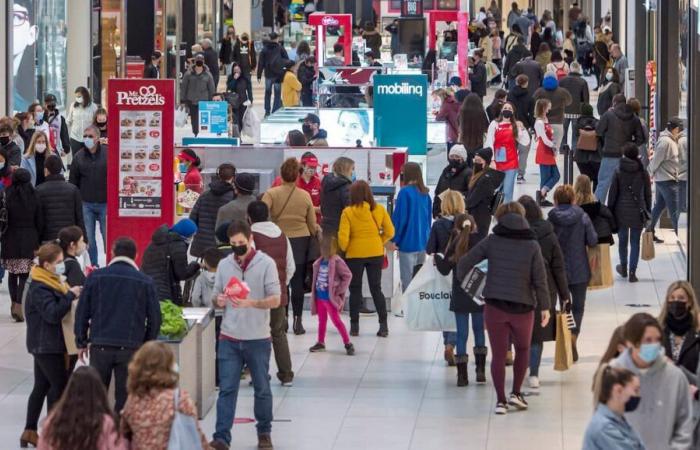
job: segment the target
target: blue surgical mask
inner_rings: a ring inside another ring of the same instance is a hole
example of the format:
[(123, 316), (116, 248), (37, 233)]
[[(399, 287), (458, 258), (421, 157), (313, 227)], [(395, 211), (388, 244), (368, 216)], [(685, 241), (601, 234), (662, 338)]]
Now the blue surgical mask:
[(179, 163), (179, 169), (180, 173), (184, 173), (187, 172), (187, 165), (184, 163)]
[(662, 352), (662, 348), (660, 343), (645, 343), (640, 346), (639, 357), (645, 362), (649, 364), (653, 363), (659, 356)]
[(355, 182), (357, 178), (356, 175), (355, 171), (353, 171), (351, 177), (351, 181), (354, 182)]
[(84, 138), (83, 143), (85, 146), (85, 147), (89, 149), (94, 147), (95, 143), (95, 142), (93, 138)]
[(61, 263), (56, 264), (55, 269), (55, 273), (60, 276), (65, 274), (65, 263), (63, 262), (59, 262)]

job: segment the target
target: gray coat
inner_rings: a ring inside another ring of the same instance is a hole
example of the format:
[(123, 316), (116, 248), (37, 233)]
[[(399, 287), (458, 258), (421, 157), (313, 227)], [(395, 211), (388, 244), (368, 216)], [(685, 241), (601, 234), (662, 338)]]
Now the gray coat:
[(564, 256), (568, 283), (571, 285), (575, 284), (588, 283), (591, 275), (586, 248), (586, 246), (593, 247), (598, 244), (598, 237), (589, 216), (577, 205), (561, 205), (551, 209), (548, 215), (549, 221), (553, 224)]
[(655, 181), (678, 181), (681, 173), (681, 159), (679, 142), (674, 139), (670, 131), (664, 129), (660, 134), (655, 147), (654, 155), (649, 164), (648, 170), (653, 177)]
[(180, 97), (181, 102), (192, 103), (196, 104), (200, 101), (210, 101), (215, 93), (214, 79), (209, 71), (206, 67), (202, 73), (198, 74), (192, 69), (190, 70), (184, 75), (181, 86)]

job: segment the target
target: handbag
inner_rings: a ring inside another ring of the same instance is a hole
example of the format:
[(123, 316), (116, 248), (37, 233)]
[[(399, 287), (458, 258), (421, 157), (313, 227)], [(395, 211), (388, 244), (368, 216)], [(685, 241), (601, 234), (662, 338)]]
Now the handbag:
[[(386, 249), (386, 247), (384, 247), (384, 251), (382, 265), (382, 270), (388, 269), (389, 265), (389, 261)], [(370, 214), (380, 236), (382, 235), (382, 232), (374, 216), (370, 210)]]
[(494, 193), (490, 204), (489, 207), (491, 214), (494, 214), (498, 207), (503, 203), (504, 199), (504, 192), (501, 186)]
[(576, 149), (584, 151), (589, 151), (593, 152), (597, 151), (597, 135), (595, 130), (581, 129), (579, 132), (579, 136), (576, 145)]
[(195, 418), (179, 411), (179, 389), (175, 389), (174, 394), (174, 416), (170, 431), (167, 450), (202, 450), (202, 446)]

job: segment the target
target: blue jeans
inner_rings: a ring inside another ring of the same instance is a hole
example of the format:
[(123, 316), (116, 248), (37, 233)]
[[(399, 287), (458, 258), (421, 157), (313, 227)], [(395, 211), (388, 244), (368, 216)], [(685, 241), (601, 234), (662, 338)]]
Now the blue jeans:
[[(541, 359), (543, 348), (543, 343), (531, 343), (530, 350), (529, 371), (529, 375), (537, 377), (539, 376), (539, 368), (541, 363)], [(537, 326), (537, 324), (534, 325)]]
[(601, 203), (606, 204), (608, 191), (614, 174), (616, 170), (619, 166), (620, 158), (603, 157), (600, 166), (598, 176), (598, 183), (595, 192), (595, 196)]
[[(634, 272), (637, 268), (640, 252), (640, 243), (642, 228), (632, 228), (620, 227), (618, 232), (619, 248), (618, 247), (620, 263), (623, 267), (629, 267), (630, 271)], [(628, 265), (628, 240), (630, 244), (629, 263)]]
[[(281, 107), (281, 84), (277, 80), (265, 78), (264, 108), (266, 117), (272, 112), (273, 113)], [(270, 104), (272, 92), (274, 88), (274, 99), (271, 111)]]
[(273, 399), (268, 375), (271, 351), (271, 339), (266, 339), (233, 342), (229, 340), (219, 340), (218, 356), (217, 354), (220, 388), (216, 409), (216, 423), (213, 438), (231, 445), (231, 430), (235, 416), (236, 406), (241, 374), (244, 365), (249, 368), (253, 382), (254, 392), (254, 415), (257, 422), (256, 426), (258, 434), (269, 434), (271, 430), (271, 422), (273, 418)]
[(413, 277), (413, 273), (415, 266), (422, 265), (425, 260), (426, 255), (425, 251), (419, 252), (405, 252), (399, 251), (399, 260), (400, 276), (402, 287), (402, 293), (406, 290), (410, 283)]
[(106, 219), (107, 203), (93, 203), (83, 202), (83, 211), (84, 221), (86, 229), (88, 242), (88, 252), (92, 266), (97, 266), (99, 263), (98, 256), (98, 252), (96, 240), (96, 224), (99, 220), (100, 226), (100, 231), (103, 240), (103, 244), (106, 245)]
[(469, 316), (471, 316), (472, 328), (474, 335), (475, 347), (485, 347), (485, 337), (484, 318), (483, 313), (455, 313), (457, 332), (457, 356), (467, 355), (467, 343), (469, 332)]
[(516, 178), (518, 173), (518, 169), (513, 169), (504, 171), (505, 177), (503, 181), (504, 203), (507, 203), (513, 201), (513, 197)]
[(679, 207), (679, 213), (687, 212), (688, 195), (687, 188), (687, 181), (685, 180), (678, 181), (679, 185), (678, 201)]
[(560, 179), (560, 173), (557, 165), (540, 165), (540, 188), (541, 190), (546, 187), (546, 192), (551, 191)]
[(679, 203), (680, 183), (675, 181), (656, 181), (656, 187), (655, 202), (651, 214), (651, 230), (655, 227), (664, 209), (667, 208), (673, 225), (674, 231), (678, 233)]
[(457, 333), (455, 332), (447, 331), (443, 331), (443, 344), (445, 345), (449, 345), (456, 346), (457, 338)]

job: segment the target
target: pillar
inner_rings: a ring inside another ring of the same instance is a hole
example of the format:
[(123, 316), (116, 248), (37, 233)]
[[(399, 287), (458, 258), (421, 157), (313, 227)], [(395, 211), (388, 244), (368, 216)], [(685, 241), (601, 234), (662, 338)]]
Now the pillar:
[[(688, 105), (688, 155), (689, 159), (688, 176), (688, 193), (696, 192), (700, 187), (700, 82), (697, 75), (700, 71), (700, 64), (698, 38), (698, 11), (691, 9), (689, 21), (689, 62), (688, 67), (690, 75), (689, 80)], [(688, 276), (691, 283), (696, 290), (700, 289), (700, 233), (691, 233), (692, 225), (700, 224), (700, 195), (689, 195), (688, 206)]]
[(66, 3), (67, 9), (66, 15), (67, 21), (67, 36), (66, 59), (67, 63), (66, 72), (66, 89), (69, 94), (78, 86), (90, 86), (91, 62), (91, 58), (85, 55), (92, 55), (91, 38), (91, 20), (92, 4), (90, 0), (71, 0)]
[[(252, 25), (252, 2), (245, 0), (234, 0), (232, 7), (233, 21), (237, 34), (239, 35), (245, 32), (252, 36), (251, 32), (253, 28)], [(258, 26), (261, 27), (262, 23)]]
[[(657, 35), (658, 39), (656, 53), (658, 71), (657, 88), (657, 129), (661, 128), (669, 118), (678, 114), (678, 104), (680, 96), (679, 61), (679, 41), (679, 34), (677, 28), (680, 22), (679, 5), (678, 0), (658, 1)], [(674, 32), (668, 33), (669, 24), (677, 24), (671, 27)], [(695, 77), (698, 72), (691, 72)]]
[(4, 24), (0, 29), (0, 116), (6, 116), (10, 110), (9, 99), (8, 93), (10, 88), (9, 83), (10, 79), (7, 75), (8, 71), (8, 50), (10, 47), (9, 30), (13, 29), (9, 25), (7, 15), (7, 0), (0, 0), (0, 24)]
[(629, 67), (634, 67), (636, 76), (635, 89), (635, 96), (643, 105), (647, 103), (647, 85), (645, 77), (645, 70), (647, 61), (648, 25), (647, 11), (644, 5), (644, 0), (633, 0), (630, 6), (631, 12), (629, 16), (633, 18), (627, 23), (635, 26), (628, 26), (628, 42), (635, 42), (637, 45), (631, 45), (624, 49), (628, 57)]

